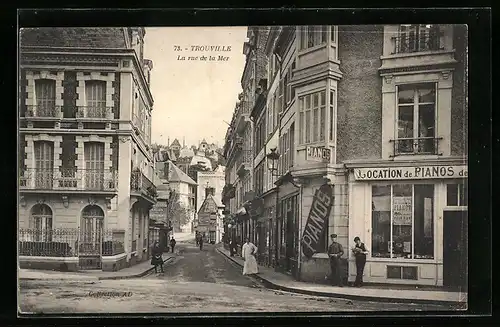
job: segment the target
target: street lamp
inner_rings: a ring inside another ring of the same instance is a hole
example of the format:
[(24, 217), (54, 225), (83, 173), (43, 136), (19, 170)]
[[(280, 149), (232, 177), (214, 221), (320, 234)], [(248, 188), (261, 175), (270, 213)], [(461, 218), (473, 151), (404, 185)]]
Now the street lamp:
[(271, 176), (276, 177), (278, 176), (273, 173), (277, 170), (278, 163), (279, 157), (280, 159), (280, 154), (278, 153), (276, 148), (272, 148), (270, 153), (266, 155), (268, 167), (271, 173)]
[[(271, 181), (273, 177), (279, 177), (279, 174), (273, 173), (278, 170), (277, 165), (278, 167), (278, 161), (281, 155), (277, 152), (277, 148), (272, 148), (270, 153), (266, 155), (268, 166), (269, 171), (270, 169)], [(276, 200), (275, 221), (276, 223), (274, 235), (275, 235), (275, 264), (277, 265), (279, 261), (279, 256), (278, 258), (279, 253), (278, 244), (279, 234), (278, 236), (279, 230), (279, 225), (278, 220), (279, 216), (278, 212), (279, 202), (279, 185), (276, 185)]]

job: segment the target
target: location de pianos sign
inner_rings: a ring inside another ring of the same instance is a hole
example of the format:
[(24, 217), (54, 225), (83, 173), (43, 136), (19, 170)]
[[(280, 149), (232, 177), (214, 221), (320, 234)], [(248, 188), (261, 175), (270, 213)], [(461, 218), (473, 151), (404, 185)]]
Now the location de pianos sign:
[(332, 186), (325, 184), (316, 191), (311, 205), (311, 209), (305, 227), (301, 242), (302, 246), (302, 251), (306, 257), (311, 258), (317, 251), (317, 246), (326, 228), (328, 228), (326, 223), (330, 214), (334, 199)]
[(467, 178), (468, 174), (467, 166), (446, 166), (426, 166), (383, 168), (366, 168), (354, 169), (354, 178), (357, 180), (399, 180), (432, 179), (466, 178)]

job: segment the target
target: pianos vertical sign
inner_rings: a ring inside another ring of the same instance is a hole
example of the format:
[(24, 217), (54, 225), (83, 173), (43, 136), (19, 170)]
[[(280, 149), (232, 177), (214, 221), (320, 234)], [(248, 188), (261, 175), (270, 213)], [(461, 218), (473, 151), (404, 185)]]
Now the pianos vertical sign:
[(306, 257), (311, 258), (317, 251), (317, 246), (321, 238), (324, 234), (325, 229), (328, 228), (327, 223), (334, 200), (333, 191), (333, 187), (327, 184), (325, 184), (316, 191), (311, 205), (311, 209), (306, 223), (301, 242), (302, 247), (302, 251)]

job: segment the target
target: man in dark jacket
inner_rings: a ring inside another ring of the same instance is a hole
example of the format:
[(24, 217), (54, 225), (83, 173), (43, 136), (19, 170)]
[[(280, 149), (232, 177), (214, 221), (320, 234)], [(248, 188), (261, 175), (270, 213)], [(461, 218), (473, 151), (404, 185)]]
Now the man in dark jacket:
[(200, 250), (202, 250), (204, 241), (203, 236), (204, 235), (200, 235), (199, 242), (199, 246)]
[(171, 252), (174, 253), (174, 249), (176, 244), (176, 241), (173, 236), (170, 241)]
[(340, 259), (344, 253), (342, 245), (336, 241), (338, 236), (335, 234), (331, 234), (331, 238), (332, 242), (328, 249), (328, 254), (330, 258), (330, 262), (332, 277), (332, 285), (335, 286), (343, 287), (341, 275), (341, 263)]
[(156, 241), (152, 249), (152, 253), (151, 264), (154, 265), (155, 273), (158, 273), (158, 267), (160, 267), (161, 271), (159, 272), (164, 273), (163, 266), (163, 261), (162, 256), (163, 250), (161, 249), (159, 241)]

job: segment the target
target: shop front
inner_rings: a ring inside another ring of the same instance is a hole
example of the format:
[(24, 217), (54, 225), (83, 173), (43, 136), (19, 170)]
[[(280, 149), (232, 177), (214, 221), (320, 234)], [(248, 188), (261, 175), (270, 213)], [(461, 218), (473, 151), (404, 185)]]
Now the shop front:
[[(349, 177), (349, 248), (353, 247), (353, 240), (357, 235), (364, 242), (369, 251), (364, 272), (364, 282), (445, 286), (466, 289), (467, 271), (467, 165), (459, 163), (450, 165), (418, 165), (366, 167), (351, 167)], [(354, 281), (356, 269), (353, 254), (349, 250), (349, 281)]]
[(257, 220), (257, 241), (256, 245), (258, 248), (258, 264), (266, 266), (273, 266), (274, 240), (273, 235), (273, 220), (276, 216), (276, 196), (275, 189), (272, 190), (262, 195), (264, 202), (264, 206), (262, 214)]

